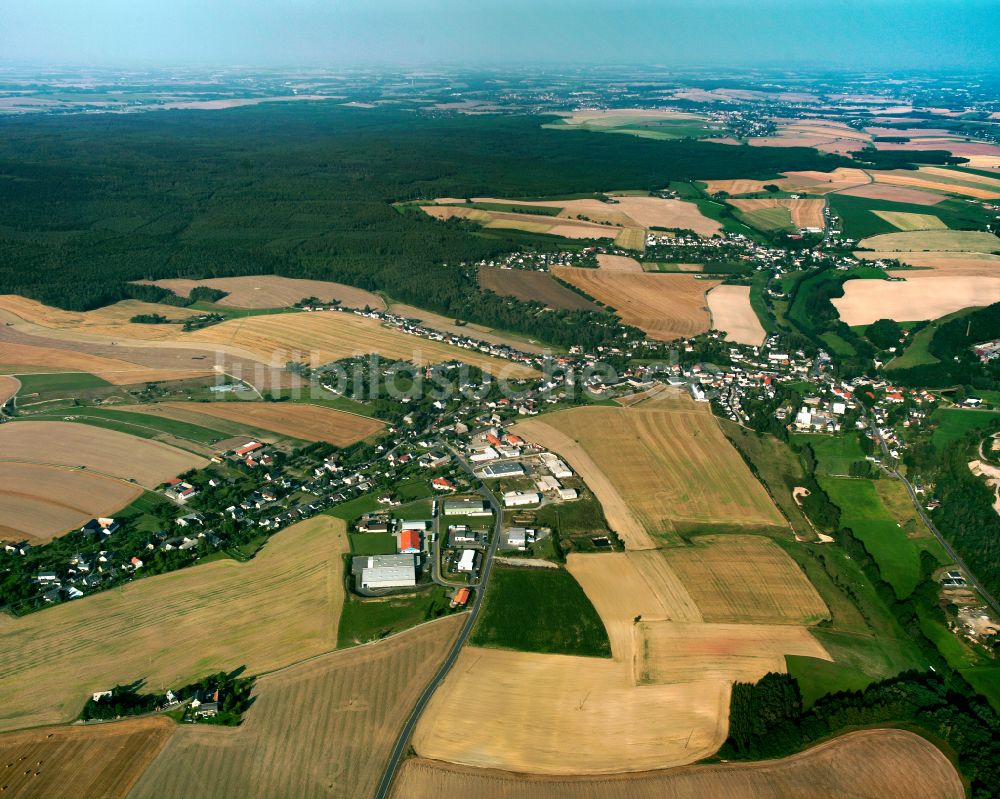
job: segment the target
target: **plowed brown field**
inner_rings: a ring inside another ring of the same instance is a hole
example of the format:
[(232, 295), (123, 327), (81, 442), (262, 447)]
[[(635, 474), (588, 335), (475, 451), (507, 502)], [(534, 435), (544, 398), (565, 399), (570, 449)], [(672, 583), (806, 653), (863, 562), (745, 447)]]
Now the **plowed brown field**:
[(496, 267), (480, 267), (478, 273), (479, 283), (482, 288), (491, 290), (503, 296), (512, 296), (522, 300), (541, 302), (549, 307), (570, 310), (599, 310), (598, 306), (576, 293), (559, 284), (548, 273), (517, 269), (503, 269)]
[(195, 796), (216, 799), (282, 799), (286, 797), (365, 797), (372, 796), (402, 723), (449, 648), (464, 619), (455, 617), (430, 623), (373, 644), (326, 655), (260, 678), (255, 689), (257, 699), (240, 728), (181, 727), (129, 795), (133, 799), (190, 799)]

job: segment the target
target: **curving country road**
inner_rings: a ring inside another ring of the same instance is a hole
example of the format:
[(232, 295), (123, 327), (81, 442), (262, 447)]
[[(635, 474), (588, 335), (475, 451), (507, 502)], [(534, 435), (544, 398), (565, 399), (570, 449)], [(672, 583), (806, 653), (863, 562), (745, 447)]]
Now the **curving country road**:
[(491, 571), (494, 557), (501, 539), (503, 518), (502, 507), (493, 492), (477, 478), (470, 465), (455, 448), (448, 445), (460, 466), (480, 485), (479, 491), (493, 508), (495, 523), (491, 544), (484, 557), (478, 581), (472, 584), (476, 588), (474, 601), (459, 635), (441, 666), (420, 695), (405, 723), (396, 741), (375, 794), (375, 799), (384, 799), (388, 796), (397, 770), (419, 718), (434, 693), (444, 680), (454, 665), (476, 622), (484, 600), (486, 587)]

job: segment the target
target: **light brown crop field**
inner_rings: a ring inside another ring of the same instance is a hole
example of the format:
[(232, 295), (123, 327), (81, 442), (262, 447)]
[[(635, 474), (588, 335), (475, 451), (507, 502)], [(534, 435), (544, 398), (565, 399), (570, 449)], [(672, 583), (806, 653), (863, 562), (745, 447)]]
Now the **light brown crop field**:
[(133, 799), (189, 799), (196, 796), (217, 799), (281, 799), (285, 797), (367, 797), (373, 794), (401, 725), (457, 635), (463, 617), (453, 617), (426, 624), (377, 643), (328, 654), (260, 678), (255, 687), (256, 700), (239, 729), (188, 725), (180, 727), (129, 796)]
[(643, 620), (634, 626), (636, 641), (635, 681), (640, 685), (690, 682), (715, 679), (755, 682), (769, 672), (786, 672), (785, 655), (807, 656), (830, 661), (830, 655), (805, 627), (788, 625), (685, 623)]
[(786, 177), (779, 185), (787, 191), (814, 194), (824, 194), (852, 187), (871, 183), (871, 177), (864, 171), (860, 169), (838, 167), (830, 172), (806, 171), (793, 171), (784, 173)]
[(91, 518), (111, 515), (129, 504), (142, 493), (141, 487), (124, 481), (101, 476), (84, 471), (22, 463), (0, 462), (0, 539), (13, 540), (24, 538), (33, 543), (45, 542), (56, 536), (81, 526)]
[(571, 238), (610, 238), (616, 236), (620, 228), (610, 225), (603, 225), (584, 220), (544, 216), (532, 214), (485, 210), (460, 206), (421, 205), (423, 211), (433, 218), (443, 220), (454, 218), (461, 218), (480, 223), (485, 227), (517, 229), (535, 233), (544, 233)]
[(916, 231), (882, 234), (863, 239), (859, 245), (867, 249), (890, 251), (935, 251), (991, 253), (1000, 250), (1000, 238), (991, 233), (983, 231), (935, 230)]
[[(937, 275), (991, 277), (1000, 276), (1000, 256), (986, 253), (915, 252), (914, 252), (858, 251), (854, 256), (868, 260), (893, 259), (905, 264), (934, 271), (925, 273), (929, 275), (936, 273)], [(915, 273), (905, 270), (891, 271), (892, 275), (907, 278), (915, 277)]]
[(904, 203), (930, 206), (941, 202), (945, 199), (942, 195), (918, 189), (908, 188), (877, 183), (871, 183), (840, 190), (837, 193), (846, 195)]
[(642, 273), (634, 274), (576, 267), (553, 267), (552, 274), (582, 290), (588, 295), (614, 308), (617, 315), (627, 324), (640, 328), (652, 338), (665, 341), (696, 335), (709, 329), (710, 320), (705, 295), (721, 281), (700, 278), (687, 274)]
[(344, 522), (328, 516), (318, 516), (289, 527), (271, 539), (260, 554), (246, 564), (224, 559), (148, 578), (19, 618), (0, 616), (0, 730), (67, 721), (78, 714), (88, 694), (143, 677), (148, 691), (165, 690), (217, 671), (245, 665), (249, 673), (262, 673), (335, 649), (343, 598), (343, 555), (348, 549)]
[(417, 726), (412, 743), (419, 756), (473, 766), (539, 774), (595, 774), (669, 767), (689, 763), (713, 753), (723, 742), (727, 730), (730, 687), (726, 681), (712, 680), (681, 684), (634, 686), (631, 664), (608, 659), (531, 653), (469, 647), (463, 649), (454, 668), (434, 695)]
[(749, 345), (761, 345), (764, 341), (766, 333), (750, 303), (750, 286), (719, 285), (707, 293), (707, 300), (711, 315), (711, 328), (727, 332), (727, 340)]
[(646, 233), (643, 228), (628, 227), (620, 229), (613, 242), (619, 247), (634, 251), (643, 252), (645, 249)]
[(349, 285), (328, 281), (291, 278), (273, 275), (214, 278), (202, 280), (180, 279), (168, 279), (153, 281), (136, 281), (140, 283), (150, 283), (170, 290), (182, 297), (188, 297), (193, 287), (206, 286), (227, 292), (227, 296), (218, 301), (219, 306), (254, 309), (288, 307), (305, 298), (314, 297), (325, 303), (338, 299), (343, 306), (353, 308), (363, 308), (367, 305), (374, 309), (385, 309), (385, 303), (379, 295)]
[(0, 460), (83, 468), (97, 473), (135, 482), (147, 488), (153, 488), (183, 472), (206, 465), (206, 460), (193, 454), (156, 441), (139, 438), (117, 431), (63, 421), (17, 421), (0, 426)]
[(851, 280), (844, 283), (845, 295), (832, 300), (842, 320), (849, 325), (870, 324), (879, 319), (888, 318), (900, 321), (915, 321), (938, 318), (963, 308), (988, 305), (1000, 301), (1000, 276), (983, 277), (954, 275), (950, 273), (932, 273), (928, 276), (910, 276), (919, 273), (906, 273), (906, 281)]
[(775, 208), (786, 208), (790, 213), (792, 225), (798, 228), (814, 227), (823, 229), (824, 225), (824, 219), (823, 215), (824, 201), (819, 199), (802, 199), (779, 198), (775, 199), (736, 199), (727, 201), (731, 205), (751, 218), (757, 212)]
[(478, 273), (479, 284), (484, 289), (491, 290), (503, 296), (512, 296), (522, 300), (531, 300), (543, 303), (549, 307), (568, 310), (599, 310), (598, 306), (576, 293), (559, 284), (548, 273), (518, 269), (503, 269), (496, 267), (480, 267)]
[[(649, 548), (643, 538), (627, 537), (614, 525), (621, 517), (634, 519), (649, 535), (670, 535), (676, 524), (696, 525), (713, 523), (788, 526), (768, 495), (721, 432), (708, 407), (689, 400), (676, 400), (661, 408), (649, 402), (630, 407), (589, 407), (560, 411), (516, 425), (523, 438), (553, 448), (578, 470), (601, 502), (612, 528), (623, 535), (627, 547)], [(587, 464), (589, 458), (613, 490), (609, 496), (602, 481), (594, 482)], [(556, 431), (562, 437), (553, 437), (548, 430)], [(578, 457), (581, 449), (588, 459)]]
[(531, 368), (493, 358), (474, 351), (409, 335), (397, 329), (384, 326), (377, 320), (343, 312), (314, 312), (267, 315), (232, 320), (186, 335), (185, 340), (210, 345), (231, 345), (247, 351), (266, 363), (314, 357), (326, 362), (357, 355), (379, 354), (387, 358), (411, 361), (421, 365), (454, 360), (469, 363), (495, 375), (502, 374), (519, 377), (535, 374)]
[(115, 385), (127, 385), (165, 380), (184, 379), (212, 374), (211, 367), (195, 368), (150, 368), (126, 361), (61, 348), (30, 345), (1, 341), (0, 346), (0, 364), (19, 367), (8, 372), (28, 374), (67, 371), (78, 371), (93, 374)]
[(4, 375), (0, 375), (0, 407), (7, 403), (17, 392), (20, 387), (20, 382), (15, 378)]
[(917, 189), (927, 189), (940, 192), (983, 199), (993, 199), (1000, 198), (1000, 189), (992, 188), (979, 184), (968, 183), (964, 185), (948, 178), (937, 175), (905, 170), (873, 171), (874, 180), (878, 183)]
[(829, 617), (829, 610), (812, 584), (791, 557), (768, 537), (755, 535), (720, 535), (693, 537), (691, 546), (673, 547), (662, 551), (667, 561), (689, 591), (706, 622), (719, 623), (799, 624), (813, 624)]
[(340, 447), (346, 446), (378, 433), (385, 425), (378, 420), (325, 407), (298, 403), (212, 402), (208, 403), (165, 403), (169, 406), (192, 411), (212, 417), (235, 422), (244, 422), (250, 426), (272, 431), (278, 434), (308, 441), (322, 441)]
[(600, 254), (596, 256), (600, 269), (610, 272), (640, 273), (644, 270), (642, 264), (633, 257), (607, 254)]
[(630, 664), (634, 658), (635, 620), (639, 616), (644, 620), (670, 620), (682, 622), (702, 622), (702, 617), (689, 592), (658, 549), (617, 553), (582, 554), (572, 553), (567, 560), (567, 568), (583, 589), (599, 614), (609, 635), (613, 659)]
[(173, 721), (163, 716), (156, 716), (99, 724), (50, 727), (0, 734), (0, 783), (4, 799), (123, 799), (141, 775), (161, 750), (177, 727)]
[(927, 214), (874, 210), (873, 213), (898, 229), (902, 231), (937, 230), (947, 229), (947, 227), (938, 216)]
[(726, 180), (705, 180), (700, 182), (705, 184), (707, 194), (714, 194), (720, 192), (725, 192), (733, 196), (760, 192), (764, 190), (764, 186), (777, 182), (770, 180), (736, 179), (728, 179)]
[(421, 758), (408, 759), (402, 765), (391, 794), (394, 799), (440, 799), (444, 797), (470, 797), (474, 799), (687, 799), (698, 797), (722, 799), (828, 799), (832, 797), (877, 797), (881, 799), (962, 799), (966, 794), (960, 777), (946, 756), (931, 743), (909, 731), (886, 729), (853, 732), (784, 759), (741, 764), (735, 763), (693, 766), (644, 773), (599, 777), (542, 777), (458, 766)]

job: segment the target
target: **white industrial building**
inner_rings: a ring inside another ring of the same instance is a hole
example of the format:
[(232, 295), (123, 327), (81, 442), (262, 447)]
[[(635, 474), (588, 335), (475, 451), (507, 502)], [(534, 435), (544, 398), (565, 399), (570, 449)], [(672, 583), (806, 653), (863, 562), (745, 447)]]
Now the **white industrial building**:
[(361, 560), (366, 563), (361, 570), (361, 587), (369, 589), (373, 589), (412, 586), (416, 584), (416, 572), (417, 556), (410, 554), (397, 554), (395, 555), (373, 555)]
[(481, 499), (449, 499), (445, 500), (443, 509), (446, 516), (457, 515), (482, 516), (489, 516), (492, 512), (487, 502)]
[(523, 527), (511, 527), (506, 529), (507, 541), (509, 546), (522, 549), (526, 546), (527, 534), (527, 529)]
[(521, 476), (525, 474), (525, 470), (521, 463), (517, 462), (507, 462), (505, 463), (491, 464), (485, 467), (483, 474), (484, 477), (495, 478)]
[(551, 476), (546, 475), (541, 477), (536, 480), (536, 486), (541, 492), (558, 490), (561, 486), (557, 479)]
[(499, 459), (499, 453), (491, 447), (487, 447), (483, 449), (472, 453), (469, 458), (471, 462), (476, 463)]
[(576, 489), (568, 488), (562, 488), (558, 490), (558, 495), (561, 500), (574, 500), (578, 498), (578, 493)]
[(540, 503), (541, 499), (541, 495), (536, 492), (520, 492), (512, 491), (504, 494), (503, 499), (505, 507), (515, 507)]
[(459, 572), (471, 573), (475, 568), (476, 551), (471, 549), (466, 549), (462, 551), (456, 570)]
[(543, 463), (553, 476), (557, 478), (566, 478), (572, 476), (572, 472), (564, 462), (551, 453), (544, 453), (540, 456)]

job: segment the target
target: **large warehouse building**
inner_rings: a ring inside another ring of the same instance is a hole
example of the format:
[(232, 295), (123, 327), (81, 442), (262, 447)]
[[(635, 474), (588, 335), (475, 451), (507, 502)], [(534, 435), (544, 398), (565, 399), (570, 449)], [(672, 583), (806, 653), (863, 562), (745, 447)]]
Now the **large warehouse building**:
[(416, 582), (417, 556), (410, 554), (398, 554), (394, 555), (374, 555), (365, 557), (355, 558), (353, 566), (356, 574), (360, 565), (360, 583), (362, 588), (373, 589), (414, 586)]

